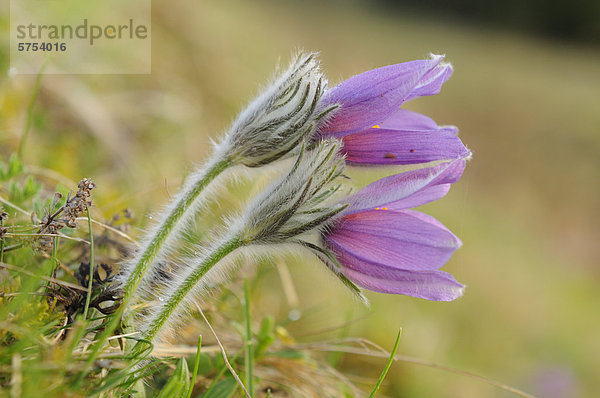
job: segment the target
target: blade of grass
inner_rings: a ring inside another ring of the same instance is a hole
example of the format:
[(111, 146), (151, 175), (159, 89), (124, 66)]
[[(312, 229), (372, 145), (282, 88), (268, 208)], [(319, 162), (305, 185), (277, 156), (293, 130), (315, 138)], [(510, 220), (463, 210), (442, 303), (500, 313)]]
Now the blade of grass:
[(29, 271), (25, 270), (20, 267), (5, 263), (0, 263), (0, 267), (13, 271), (21, 273), (25, 275), (40, 279), (46, 281), (47, 281), (77, 290), (87, 291), (87, 289), (75, 284), (60, 280), (55, 278), (51, 278), (43, 275), (38, 275)]
[(398, 348), (401, 335), (403, 329), (399, 329), (395, 343), (388, 360), (379, 378), (370, 395), (370, 398), (373, 398), (379, 389), (390, 367), (395, 358), (395, 355)]
[(31, 129), (33, 118), (33, 110), (40, 88), (41, 84), (41, 80), (46, 63), (45, 60), (36, 78), (31, 99), (30, 100), (27, 111), (24, 129), (21, 136), (19, 144), (18, 153), (19, 159), (23, 159), (23, 155), (27, 138)]
[[(349, 309), (346, 315), (346, 321), (344, 326), (339, 329), (339, 339), (343, 339), (348, 337), (350, 330), (350, 326), (348, 322), (352, 317), (352, 311), (353, 310)], [(335, 352), (330, 355), (328, 360), (331, 367), (336, 368), (344, 353), (339, 352)]]
[[(128, 390), (134, 387), (137, 380), (151, 376), (155, 372), (160, 371), (161, 367), (167, 366), (163, 362), (152, 359), (147, 360), (144, 366), (142, 361), (152, 352), (153, 344), (148, 341), (144, 341), (147, 345), (146, 349), (135, 356), (127, 355), (120, 355), (111, 357), (114, 359), (122, 359), (126, 365), (118, 371), (101, 380), (99, 384), (88, 396), (95, 396), (101, 392), (116, 388), (114, 389)], [(81, 370), (71, 386), (73, 390), (79, 389), (84, 378), (89, 372), (90, 367), (86, 367)], [(134, 340), (139, 342), (143, 340), (132, 337), (126, 337), (126, 339)], [(121, 394), (120, 396), (129, 396)], [(87, 353), (89, 360), (89, 353)]]
[(67, 339), (68, 345), (66, 352), (66, 358), (65, 363), (69, 363), (74, 356), (76, 349), (85, 335), (87, 331), (87, 324), (83, 318), (78, 317), (74, 323), (70, 325), (70, 334)]
[[(0, 262), (1, 264), (4, 260), (4, 256), (5, 244), (4, 239), (2, 236), (0, 239)], [(4, 220), (1, 216), (0, 219), (0, 230), (4, 225)]]
[(52, 251), (52, 260), (54, 261), (54, 265), (52, 271), (51, 277), (55, 278), (56, 276), (56, 269), (59, 263), (59, 261), (57, 257), (58, 247), (58, 237), (54, 237), (54, 239)]
[(196, 380), (199, 368), (200, 360), (201, 349), (202, 337), (203, 336), (199, 335), (198, 340), (197, 347), (197, 351), (195, 359), (193, 371), (191, 381), (191, 383), (188, 391), (187, 398), (191, 398), (194, 387)]
[[(55, 237), (53, 241), (51, 259), (53, 263), (52, 269), (50, 275), (51, 278), (55, 278), (57, 270), (58, 267), (60, 262), (59, 261), (57, 257), (58, 246), (59, 240), (58, 242), (58, 237)], [(46, 289), (49, 289), (50, 285), (49, 281), (46, 286)]]
[(252, 336), (251, 325), (250, 302), (249, 284), (247, 279), (245, 279), (244, 282), (245, 311), (246, 325), (246, 354), (245, 359), (246, 381), (246, 385), (251, 396), (253, 395), (253, 353)]
[(89, 206), (86, 206), (89, 232), (90, 248), (89, 268), (90, 266), (89, 273), (89, 278), (87, 290), (86, 300), (83, 315), (83, 319), (86, 319), (88, 311), (92, 293), (93, 278), (94, 262), (94, 255), (93, 232), (91, 218), (90, 213)]
[[(163, 369), (166, 365), (163, 363), (155, 361), (151, 361), (150, 363), (137, 369), (135, 376), (136, 377), (130, 378), (131, 373), (128, 367), (125, 372), (117, 372), (112, 375), (110, 375), (104, 380), (101, 386), (89, 392), (87, 396), (92, 397), (103, 392), (109, 392), (109, 390), (114, 389), (118, 391), (119, 389), (123, 392), (127, 392), (134, 388), (138, 380), (147, 378)], [(112, 395), (115, 396), (129, 396), (127, 393), (119, 395)]]
[[(512, 393), (524, 398), (537, 398), (536, 396), (511, 386), (485, 376), (429, 361), (418, 358), (400, 355), (396, 355), (394, 359), (404, 362), (441, 370), (474, 379)], [(291, 347), (297, 349), (306, 349), (314, 351), (341, 351), (346, 353), (376, 357), (389, 357), (388, 353), (381, 350), (375, 351), (368, 349), (331, 344), (316, 344), (314, 345), (298, 345)]]

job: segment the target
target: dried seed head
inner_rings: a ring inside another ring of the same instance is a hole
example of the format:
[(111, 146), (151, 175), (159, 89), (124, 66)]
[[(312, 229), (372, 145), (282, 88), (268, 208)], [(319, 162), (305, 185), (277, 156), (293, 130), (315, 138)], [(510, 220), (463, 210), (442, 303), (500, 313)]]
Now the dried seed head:
[(53, 208), (57, 205), (60, 200), (61, 198), (62, 200), (63, 195), (57, 192), (54, 195), (52, 205)]
[(78, 190), (73, 197), (70, 193), (67, 197), (66, 203), (56, 211), (53, 210), (62, 197), (60, 193), (55, 193), (51, 207), (44, 216), (41, 221), (38, 234), (43, 235), (38, 238), (38, 245), (42, 250), (51, 251), (53, 247), (53, 237), (45, 235), (56, 235), (63, 227), (76, 228), (77, 224), (77, 218), (85, 213), (88, 207), (92, 205), (91, 198), (91, 192), (96, 186), (92, 180), (84, 177), (78, 184)]
[(319, 69), (319, 64), (314, 53), (299, 55), (294, 63), (242, 112), (230, 129), (221, 147), (233, 162), (251, 167), (256, 167), (276, 160), (287, 154), (299, 144), (303, 138), (312, 135), (321, 119), (333, 109), (320, 109), (318, 103), (326, 89), (327, 81)]

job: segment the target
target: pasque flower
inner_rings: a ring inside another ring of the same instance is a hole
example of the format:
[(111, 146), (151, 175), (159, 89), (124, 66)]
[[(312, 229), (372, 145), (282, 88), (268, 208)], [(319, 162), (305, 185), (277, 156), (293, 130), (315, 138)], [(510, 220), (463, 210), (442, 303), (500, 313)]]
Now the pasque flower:
[(400, 108), (403, 103), (418, 97), (438, 94), (442, 86), (452, 73), (452, 65), (442, 62), (442, 55), (432, 55), (431, 59), (414, 61), (392, 65), (368, 71), (353, 77), (326, 92), (321, 101), (324, 105), (337, 104), (339, 108), (323, 128), (319, 132), (322, 137), (335, 137), (343, 139), (347, 163), (354, 164), (416, 164), (439, 160), (457, 159), (467, 157), (469, 152), (457, 136), (458, 129), (453, 126), (438, 126), (431, 118)]
[(437, 301), (450, 301), (462, 295), (463, 287), (450, 274), (438, 270), (461, 245), (461, 241), (443, 225), (431, 216), (409, 209), (441, 198), (448, 192), (450, 185), (459, 179), (464, 169), (465, 160), (460, 159), (435, 166), (407, 172), (387, 177), (372, 183), (348, 199), (350, 204), (341, 217), (334, 222), (322, 235), (324, 247), (334, 255), (335, 261), (325, 261), (330, 268), (360, 286), (378, 292), (407, 295)]
[[(441, 198), (460, 177), (470, 153), (456, 135), (457, 129), (451, 126), (439, 126), (428, 117), (399, 108), (403, 103), (417, 97), (437, 94), (452, 72), (450, 65), (443, 63), (442, 56), (379, 68), (354, 76), (329, 91), (315, 54), (302, 55), (238, 116), (215, 149), (207, 164), (192, 173), (172, 201), (155, 218), (155, 222), (142, 237), (140, 246), (122, 265), (120, 280), (124, 295), (121, 307), (98, 338), (90, 358), (95, 358), (109, 335), (117, 326), (122, 315), (141, 333), (141, 339), (129, 352), (141, 355), (149, 341), (158, 339), (180, 321), (192, 303), (236, 269), (235, 254), (302, 246), (312, 250), (344, 284), (362, 298), (360, 287), (379, 292), (408, 295), (431, 300), (449, 301), (461, 295), (464, 287), (450, 275), (439, 270), (461, 244), (460, 240), (434, 218), (409, 209)], [(255, 197), (238, 216), (227, 221), (218, 237), (191, 250), (186, 241), (181, 248), (181, 239), (208, 198), (217, 177), (235, 166), (258, 167), (286, 157), (297, 157), (294, 165)], [(434, 162), (423, 168), (380, 179), (353, 195), (340, 199), (344, 194), (340, 181), (346, 164), (414, 164)], [(166, 274), (164, 265), (171, 259), (175, 264)], [(139, 303), (153, 303), (145, 308)]]

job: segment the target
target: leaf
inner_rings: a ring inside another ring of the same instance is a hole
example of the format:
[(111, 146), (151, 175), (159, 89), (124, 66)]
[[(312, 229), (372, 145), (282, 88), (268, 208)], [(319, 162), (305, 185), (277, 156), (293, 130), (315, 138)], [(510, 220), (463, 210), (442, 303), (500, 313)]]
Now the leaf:
[(199, 357), (199, 368), (198, 373), (201, 375), (206, 375), (211, 372), (215, 369), (215, 367), (211, 358), (208, 354), (205, 354), (201, 353)]
[(10, 178), (15, 177), (22, 173), (24, 169), (22, 164), (17, 153), (13, 153), (10, 157), (6, 174), (6, 179)]
[(24, 183), (23, 188), (23, 196), (25, 200), (34, 196), (41, 190), (42, 186), (41, 184), (36, 182), (34, 178), (32, 176), (28, 176)]
[(187, 361), (181, 357), (173, 374), (159, 393), (155, 398), (186, 398), (190, 385), (190, 376)]
[(238, 386), (236, 380), (232, 377), (228, 377), (216, 384), (212, 390), (207, 394), (204, 395), (203, 398), (227, 398), (231, 397), (233, 393), (234, 393)]
[(255, 356), (258, 357), (262, 356), (263, 354), (273, 342), (275, 340), (275, 336), (273, 332), (274, 326), (274, 317), (268, 316), (262, 319), (260, 330), (257, 336), (257, 342), (255, 350)]
[(138, 379), (140, 380), (137, 380), (134, 386), (134, 388), (131, 394), (132, 398), (146, 398), (146, 394), (145, 390), (144, 381), (143, 379)]

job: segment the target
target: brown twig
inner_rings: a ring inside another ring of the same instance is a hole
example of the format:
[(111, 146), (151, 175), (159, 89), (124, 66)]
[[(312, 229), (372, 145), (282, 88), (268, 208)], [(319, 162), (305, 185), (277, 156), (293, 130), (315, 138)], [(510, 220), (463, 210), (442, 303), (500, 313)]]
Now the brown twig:
[(212, 327), (212, 326), (206, 317), (204, 313), (198, 304), (194, 302), (199, 312), (208, 326), (216, 340), (216, 341), (219, 346), (225, 363), (228, 368), (233, 376), (244, 392), (247, 398), (252, 398), (241, 380), (229, 362), (227, 356), (226, 351), (220, 340), (218, 336)]

